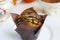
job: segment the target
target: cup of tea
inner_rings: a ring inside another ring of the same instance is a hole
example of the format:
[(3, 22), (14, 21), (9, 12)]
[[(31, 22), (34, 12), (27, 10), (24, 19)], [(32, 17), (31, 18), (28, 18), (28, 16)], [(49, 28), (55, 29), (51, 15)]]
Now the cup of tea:
[(51, 15), (60, 15), (60, 0), (38, 0), (38, 2), (43, 9), (44, 9), (46, 14)]

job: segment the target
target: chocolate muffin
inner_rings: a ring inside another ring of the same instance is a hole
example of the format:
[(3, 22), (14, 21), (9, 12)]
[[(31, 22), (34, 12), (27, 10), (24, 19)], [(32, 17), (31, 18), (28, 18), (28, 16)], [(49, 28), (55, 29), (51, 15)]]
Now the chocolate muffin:
[(35, 35), (42, 26), (47, 15), (41, 16), (43, 15), (38, 15), (36, 11), (32, 8), (31, 8), (24, 10), (21, 15), (18, 15), (15, 20), (15, 22), (17, 26), (16, 30), (21, 36), (23, 40), (36, 40), (36, 39)]

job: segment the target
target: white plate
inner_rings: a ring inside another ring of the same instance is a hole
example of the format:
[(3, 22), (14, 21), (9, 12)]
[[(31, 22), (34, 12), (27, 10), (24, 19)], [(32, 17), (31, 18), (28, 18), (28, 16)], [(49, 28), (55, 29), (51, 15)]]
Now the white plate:
[(50, 40), (60, 40), (60, 16), (48, 16), (46, 19), (45, 24), (50, 30), (51, 28), (52, 39)]
[[(18, 33), (15, 31), (16, 27), (16, 26), (13, 21), (11, 17), (9, 19), (2, 23), (0, 23), (0, 40), (22, 40)], [(42, 26), (44, 27), (42, 27), (37, 40), (49, 40), (50, 38), (50, 32), (48, 28), (44, 25)]]
[(8, 19), (4, 21), (6, 22), (1, 22), (0, 25), (0, 40), (20, 40), (21, 38), (17, 33), (15, 30), (16, 29), (16, 25), (14, 23), (11, 17)]
[(41, 29), (38, 37), (37, 40), (50, 40), (51, 38), (51, 31), (47, 26), (43, 25)]

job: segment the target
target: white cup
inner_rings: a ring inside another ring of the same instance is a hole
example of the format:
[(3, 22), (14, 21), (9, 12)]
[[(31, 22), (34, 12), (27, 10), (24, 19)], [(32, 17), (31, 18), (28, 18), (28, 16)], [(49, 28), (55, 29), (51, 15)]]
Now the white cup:
[(7, 0), (3, 1), (0, 0), (0, 22), (2, 22), (6, 20), (8, 18), (9, 14), (9, 10), (11, 5), (10, 6), (10, 1)]
[(60, 15), (60, 2), (56, 3), (51, 3), (45, 2), (41, 0), (38, 0), (39, 3), (41, 7), (45, 10), (46, 14), (51, 15)]

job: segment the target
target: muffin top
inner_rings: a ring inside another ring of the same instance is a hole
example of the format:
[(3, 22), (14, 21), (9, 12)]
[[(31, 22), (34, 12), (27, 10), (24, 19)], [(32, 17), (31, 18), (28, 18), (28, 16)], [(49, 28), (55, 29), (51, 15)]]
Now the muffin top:
[(22, 23), (27, 26), (33, 27), (37, 27), (43, 24), (41, 23), (43, 22), (41, 18), (33, 8), (29, 8), (29, 9), (24, 10), (22, 14), (18, 16), (17, 16), (16, 20), (16, 24), (19, 25)]

